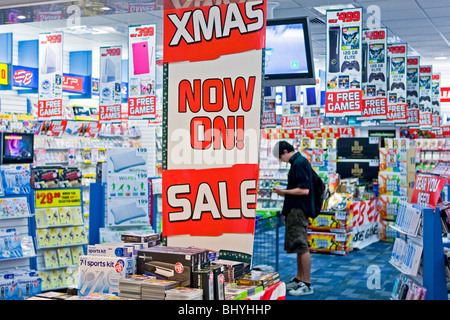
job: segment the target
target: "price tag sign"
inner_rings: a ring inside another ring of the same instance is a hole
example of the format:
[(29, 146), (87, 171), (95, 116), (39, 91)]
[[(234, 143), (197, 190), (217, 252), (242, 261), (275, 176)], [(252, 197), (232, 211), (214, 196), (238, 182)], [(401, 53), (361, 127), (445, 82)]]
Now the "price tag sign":
[(0, 84), (3, 85), (8, 85), (8, 65), (3, 63), (0, 63)]
[(82, 206), (81, 195), (81, 189), (50, 189), (48, 190), (41, 190), (35, 192), (35, 207), (38, 208), (62, 207), (77, 206)]

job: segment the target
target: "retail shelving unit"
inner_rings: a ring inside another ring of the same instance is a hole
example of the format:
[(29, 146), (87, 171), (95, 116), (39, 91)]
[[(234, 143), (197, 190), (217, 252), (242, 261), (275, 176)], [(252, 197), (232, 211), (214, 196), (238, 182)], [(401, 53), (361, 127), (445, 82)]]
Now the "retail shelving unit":
[(422, 233), (417, 235), (404, 230), (396, 226), (392, 226), (406, 242), (410, 241), (413, 245), (413, 247), (422, 248), (422, 253), (420, 261), (420, 266), (416, 265), (416, 271), (406, 270), (391, 261), (389, 262), (410, 279), (415, 284), (421, 286), (426, 289), (425, 300), (448, 300), (446, 273), (445, 272), (445, 265), (444, 250), (442, 236), (442, 227), (439, 208), (434, 209), (413, 204), (412, 206), (421, 212), (421, 219)]
[[(21, 241), (21, 247), (19, 251), (11, 252), (8, 250), (14, 248), (7, 248), (10, 244), (6, 241), (2, 239), (2, 242), (0, 250), (0, 271), (6, 271), (24, 269), (31, 269), (35, 268), (36, 262), (35, 256), (36, 258), (34, 243), (31, 230), (30, 228), (33, 217), (30, 204), (30, 195), (5, 196), (0, 197), (1, 208), (0, 217), (0, 232), (8, 230), (16, 235)], [(10, 211), (7, 207), (12, 205), (6, 203), (19, 198), (25, 201), (27, 208), (21, 212), (12, 207)], [(23, 247), (25, 237), (30, 247)]]

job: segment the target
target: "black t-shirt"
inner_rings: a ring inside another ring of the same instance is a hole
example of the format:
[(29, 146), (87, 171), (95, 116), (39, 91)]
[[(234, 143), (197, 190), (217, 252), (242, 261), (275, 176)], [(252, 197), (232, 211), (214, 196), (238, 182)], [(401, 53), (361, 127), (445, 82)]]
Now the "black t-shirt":
[(285, 195), (284, 203), (283, 207), (282, 214), (285, 215), (293, 208), (298, 208), (302, 210), (307, 216), (312, 210), (312, 202), (311, 198), (312, 194), (312, 168), (308, 160), (297, 151), (290, 159), (289, 161), (291, 165), (288, 175), (287, 189), (292, 189), (296, 188), (309, 189), (310, 191), (308, 195)]

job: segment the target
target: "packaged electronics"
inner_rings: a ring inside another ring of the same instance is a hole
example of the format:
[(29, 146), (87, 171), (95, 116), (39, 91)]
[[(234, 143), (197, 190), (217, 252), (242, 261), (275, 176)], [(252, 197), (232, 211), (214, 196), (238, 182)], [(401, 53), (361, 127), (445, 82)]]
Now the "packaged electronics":
[(110, 293), (118, 295), (119, 291), (119, 280), (133, 273), (132, 270), (132, 259), (119, 257), (92, 256), (88, 255), (84, 255), (79, 257), (79, 286), (78, 295), (85, 296), (95, 292), (102, 293)]
[(253, 270), (242, 277), (235, 280), (238, 285), (261, 286), (265, 289), (279, 282), (280, 281), (278, 272), (269, 272), (263, 271)]
[(137, 273), (139, 274), (155, 276), (160, 279), (179, 281), (181, 286), (189, 287), (191, 283), (192, 272), (200, 267), (205, 258), (205, 253), (197, 249), (165, 246), (159, 246), (140, 250), (138, 254), (137, 267)]
[(311, 252), (317, 252), (337, 254), (341, 255), (345, 255), (349, 253), (352, 249), (351, 242), (353, 236), (349, 233), (342, 233), (320, 232), (309, 232), (308, 235), (308, 239), (309, 247)]
[(0, 259), (6, 259), (23, 257), (23, 255), (20, 238), (15, 228), (10, 228), (6, 229), (0, 229)]
[(31, 184), (34, 189), (58, 188), (60, 184), (60, 178), (59, 169), (41, 168), (43, 169), (33, 169), (31, 173)]

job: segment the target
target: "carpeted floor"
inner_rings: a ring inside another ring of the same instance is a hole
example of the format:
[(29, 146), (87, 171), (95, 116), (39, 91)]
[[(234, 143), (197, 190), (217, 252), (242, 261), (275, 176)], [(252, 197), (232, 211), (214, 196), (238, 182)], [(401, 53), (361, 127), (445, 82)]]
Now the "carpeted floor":
[[(378, 241), (360, 250), (355, 250), (344, 256), (318, 253), (312, 253), (312, 262), (311, 279), (315, 294), (299, 297), (286, 295), (286, 300), (389, 300), (395, 279), (401, 274), (388, 262), (392, 251), (392, 243)], [(276, 269), (276, 232), (272, 231), (261, 234), (255, 234), (254, 265), (269, 265)], [(295, 276), (296, 268), (296, 254), (288, 254), (283, 250), (284, 236), (284, 226), (280, 226), (278, 237), (278, 269), (281, 281), (288, 282)]]

